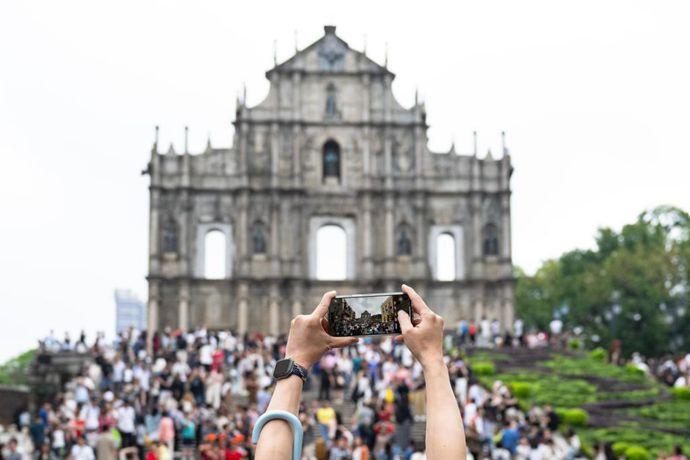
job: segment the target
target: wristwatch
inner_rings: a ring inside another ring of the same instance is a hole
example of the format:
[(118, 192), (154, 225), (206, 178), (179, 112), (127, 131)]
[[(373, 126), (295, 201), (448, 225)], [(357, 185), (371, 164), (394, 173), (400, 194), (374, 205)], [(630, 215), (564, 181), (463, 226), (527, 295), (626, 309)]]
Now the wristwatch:
[(276, 364), (274, 369), (273, 376), (276, 380), (281, 380), (289, 377), (292, 375), (296, 375), (300, 377), (305, 382), (309, 371), (308, 370), (296, 363), (292, 358), (286, 357), (286, 358), (279, 360)]

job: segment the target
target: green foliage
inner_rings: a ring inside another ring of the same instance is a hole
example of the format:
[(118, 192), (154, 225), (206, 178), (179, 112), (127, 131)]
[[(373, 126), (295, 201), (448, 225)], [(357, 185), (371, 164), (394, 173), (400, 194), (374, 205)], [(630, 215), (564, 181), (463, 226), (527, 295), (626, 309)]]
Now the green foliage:
[(28, 369), (36, 354), (36, 350), (32, 349), (21, 354), (16, 357), (11, 359), (2, 365), (0, 365), (0, 384), (14, 384), (19, 385), (27, 383), (27, 375)]
[[(530, 325), (546, 330), (556, 308), (567, 303), (569, 310), (564, 320), (567, 327), (582, 326), (586, 337), (600, 336), (600, 343), (607, 349), (614, 338), (621, 339), (624, 354), (628, 355), (634, 351), (642, 351), (649, 356), (656, 356), (673, 350), (673, 338), (690, 336), (690, 314), (678, 314), (675, 305), (688, 305), (690, 288), (690, 217), (683, 210), (665, 206), (642, 213), (635, 222), (625, 225), (619, 232), (609, 228), (600, 229), (596, 237), (596, 248), (592, 250), (573, 250), (543, 264), (532, 277), (516, 269), (516, 312)], [(620, 314), (611, 314), (614, 301), (622, 308)], [(668, 310), (659, 307), (668, 304)]]
[(690, 426), (690, 400), (675, 400), (671, 401), (665, 401), (629, 411), (630, 415), (639, 416), (662, 425), (667, 428), (686, 429)]
[(508, 383), (514, 396), (520, 399), (525, 399), (529, 398), (532, 393), (532, 386), (529, 382), (513, 381)]
[(643, 370), (638, 367), (635, 364), (629, 363), (625, 365), (624, 369), (628, 372), (635, 375), (644, 376), (645, 374)]
[(479, 376), (490, 376), (495, 374), (496, 370), (495, 365), (491, 362), (474, 362), (471, 366), (472, 371)]
[(586, 375), (592, 375), (632, 382), (643, 382), (648, 380), (643, 373), (633, 372), (629, 372), (624, 368), (601, 361), (599, 359), (591, 357), (587, 359), (558, 355), (548, 361), (541, 363), (545, 366), (565, 375), (581, 376)]
[(630, 446), (624, 451), (624, 455), (627, 460), (651, 460), (651, 456), (648, 450), (641, 446)]
[(600, 361), (606, 361), (607, 357), (607, 351), (600, 347), (598, 347), (596, 348), (590, 352), (590, 357), (595, 360)]
[(689, 400), (690, 402), (690, 388), (686, 387), (680, 387), (678, 388), (672, 388), (671, 391), (675, 399), (682, 400)]
[(562, 412), (562, 418), (564, 423), (571, 426), (576, 427), (581, 427), (586, 425), (588, 420), (588, 415), (586, 411), (582, 409), (578, 408), (571, 408), (573, 409), (568, 409)]
[[(548, 373), (534, 372), (514, 372), (479, 378), (482, 383), (490, 387), (497, 379), (504, 382), (515, 392), (515, 384), (522, 389), (518, 391), (528, 391), (527, 397), (517, 397), (526, 408), (531, 404), (543, 405), (548, 404), (563, 408), (580, 406), (596, 400), (597, 387), (581, 379), (563, 379), (552, 373)], [(528, 390), (523, 386), (528, 384)]]
[(616, 456), (619, 457), (623, 455), (624, 455), (625, 451), (630, 447), (630, 444), (626, 442), (617, 442), (612, 445), (612, 449)]

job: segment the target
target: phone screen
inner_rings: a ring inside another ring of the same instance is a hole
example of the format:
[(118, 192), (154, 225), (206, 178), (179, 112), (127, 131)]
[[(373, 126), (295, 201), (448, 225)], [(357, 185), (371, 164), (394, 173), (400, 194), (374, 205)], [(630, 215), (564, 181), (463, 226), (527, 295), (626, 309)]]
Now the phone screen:
[(411, 303), (408, 295), (398, 291), (395, 293), (365, 294), (358, 295), (340, 296), (333, 298), (329, 307), (328, 318), (330, 333), (334, 336), (358, 336), (400, 334), (401, 330), (397, 315), (398, 310), (403, 310), (411, 316)]

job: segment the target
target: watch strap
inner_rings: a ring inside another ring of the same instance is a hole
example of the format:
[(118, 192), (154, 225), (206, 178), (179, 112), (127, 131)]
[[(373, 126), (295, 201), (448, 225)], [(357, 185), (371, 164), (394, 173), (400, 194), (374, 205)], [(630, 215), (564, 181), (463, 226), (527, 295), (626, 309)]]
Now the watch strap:
[(303, 381), (306, 381), (308, 374), (308, 370), (300, 365), (293, 361), (293, 365), (291, 375), (296, 375), (300, 377)]

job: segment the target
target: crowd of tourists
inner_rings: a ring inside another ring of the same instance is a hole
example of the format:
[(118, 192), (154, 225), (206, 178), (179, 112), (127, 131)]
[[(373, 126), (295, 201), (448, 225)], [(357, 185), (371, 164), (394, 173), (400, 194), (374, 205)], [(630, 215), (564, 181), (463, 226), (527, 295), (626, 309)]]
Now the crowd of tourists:
[[(110, 344), (100, 335), (89, 344), (83, 334), (77, 341), (56, 339), (52, 334), (41, 343), (42, 353), (64, 349), (77, 350), (92, 357), (78, 375), (65, 384), (63, 390), (32, 413), (25, 409), (17, 414), (16, 423), (0, 430), (1, 458), (12, 460), (68, 458), (78, 460), (129, 458), (150, 460), (187, 459), (253, 459), (251, 434), (254, 423), (264, 411), (271, 397), (273, 365), (284, 355), (286, 338), (255, 334), (240, 337), (231, 333), (199, 329), (190, 331), (168, 330), (155, 334), (148, 344), (146, 334), (128, 330)], [(423, 371), (406, 346), (386, 338), (364, 338), (356, 345), (330, 351), (311, 369), (299, 415), (304, 431), (303, 458), (323, 460), (416, 460), (424, 458), (423, 447), (412, 438), (414, 422), (423, 418), (425, 405)], [(469, 450), (474, 458), (519, 459), (523, 460), (572, 459), (583, 456), (577, 432), (562, 429), (557, 413), (549, 405), (522, 411), (508, 386), (498, 381), (490, 388), (483, 388), (458, 350), (465, 346), (543, 346), (549, 343), (549, 334), (523, 332), (518, 319), (512, 328), (513, 334), (502, 334), (499, 322), (483, 319), (479, 323), (459, 322), (456, 333), (448, 335), (446, 363), (465, 425)], [(597, 460), (613, 459), (610, 447), (603, 444), (596, 449)]]

